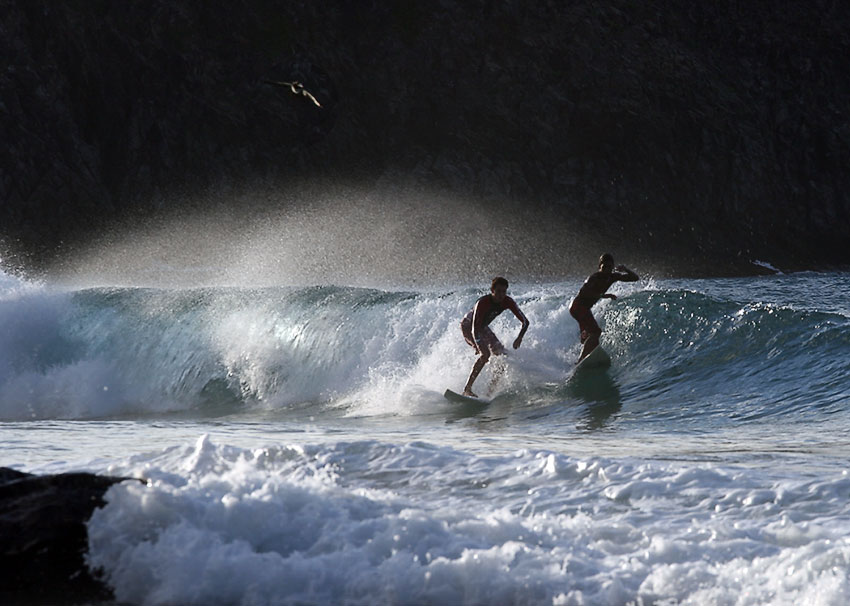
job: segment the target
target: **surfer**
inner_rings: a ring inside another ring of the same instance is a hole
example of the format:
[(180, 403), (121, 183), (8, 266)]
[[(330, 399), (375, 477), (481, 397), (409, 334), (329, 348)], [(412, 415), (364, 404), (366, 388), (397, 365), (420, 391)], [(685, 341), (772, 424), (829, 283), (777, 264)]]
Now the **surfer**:
[(492, 282), (490, 289), (491, 293), (483, 296), (477, 301), (474, 307), (463, 319), (461, 323), (461, 328), (465, 341), (474, 348), (478, 358), (474, 364), (463, 392), (465, 396), (478, 397), (471, 389), (474, 382), (489, 359), (491, 355), (501, 355), (505, 353), (505, 348), (489, 327), (490, 323), (507, 308), (522, 322), (522, 329), (513, 343), (513, 348), (518, 349), (529, 326), (529, 322), (512, 298), (507, 296), (508, 282), (504, 277), (495, 277)]
[(623, 265), (615, 266), (613, 254), (605, 253), (599, 258), (599, 270), (587, 278), (570, 307), (570, 314), (578, 322), (581, 333), (580, 337), (583, 348), (578, 362), (580, 362), (598, 346), (600, 337), (602, 332), (591, 311), (591, 307), (601, 298), (618, 299), (614, 294), (606, 294), (607, 289), (616, 281), (632, 282), (639, 280), (639, 276)]

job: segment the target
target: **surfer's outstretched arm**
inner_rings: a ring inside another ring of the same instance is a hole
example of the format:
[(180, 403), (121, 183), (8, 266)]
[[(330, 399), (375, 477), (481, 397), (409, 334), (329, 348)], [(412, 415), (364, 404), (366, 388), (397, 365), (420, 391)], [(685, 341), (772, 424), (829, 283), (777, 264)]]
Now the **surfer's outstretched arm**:
[(616, 267), (616, 272), (613, 273), (617, 280), (627, 282), (639, 281), (639, 276), (633, 271), (629, 269), (624, 265), (620, 265)]
[(517, 308), (514, 312), (517, 317), (522, 323), (522, 327), (519, 334), (515, 340), (513, 344), (513, 349), (518, 349), (522, 342), (524, 336), (530, 324), (528, 320), (524, 314)]

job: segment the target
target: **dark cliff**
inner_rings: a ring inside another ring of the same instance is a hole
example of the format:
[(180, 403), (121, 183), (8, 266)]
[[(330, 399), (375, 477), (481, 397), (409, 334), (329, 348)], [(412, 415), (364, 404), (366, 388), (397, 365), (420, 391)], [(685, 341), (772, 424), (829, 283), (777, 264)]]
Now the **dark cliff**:
[[(649, 257), (675, 255), (671, 270), (700, 266), (720, 273), (745, 271), (753, 258), (764, 258), (791, 269), (850, 263), (850, 5), (832, 0), (710, 3), (611, 0), (559, 2), (490, 1), (411, 3), (388, 0), (311, 3), (270, 1), (143, 2), (0, 0), (0, 133), (0, 232), (7, 257), (37, 266), (117, 219), (158, 216), (181, 198), (168, 194), (216, 188), (217, 184), (332, 179), (372, 180), (402, 178), (466, 195), (555, 210), (575, 228), (592, 230), (599, 238), (627, 242)], [(302, 82), (310, 96), (263, 80)]]
[(103, 496), (110, 486), (129, 478), (98, 476), (86, 473), (73, 473), (38, 476), (0, 467), (0, 564), (4, 573), (0, 577), (0, 601), (5, 604), (79, 604), (111, 598), (110, 589), (92, 575), (85, 562), (85, 554), (88, 548), (86, 524), (95, 509), (104, 505)]

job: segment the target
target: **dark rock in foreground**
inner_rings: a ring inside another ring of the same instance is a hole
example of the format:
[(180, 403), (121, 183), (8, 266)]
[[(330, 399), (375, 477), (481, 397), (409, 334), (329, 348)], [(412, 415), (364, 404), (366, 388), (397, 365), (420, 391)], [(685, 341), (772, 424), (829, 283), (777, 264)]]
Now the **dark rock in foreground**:
[(72, 604), (84, 601), (111, 599), (111, 590), (92, 576), (84, 561), (87, 544), (86, 523), (96, 508), (104, 505), (103, 495), (110, 486), (127, 478), (99, 476), (87, 473), (78, 473), (38, 476), (0, 467), (0, 570), (0, 604)]

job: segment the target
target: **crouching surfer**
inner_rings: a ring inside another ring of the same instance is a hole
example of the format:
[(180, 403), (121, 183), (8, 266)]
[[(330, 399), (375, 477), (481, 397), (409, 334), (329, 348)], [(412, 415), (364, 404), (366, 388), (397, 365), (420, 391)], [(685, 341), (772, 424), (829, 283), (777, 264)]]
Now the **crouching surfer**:
[(639, 280), (639, 275), (622, 265), (615, 267), (613, 254), (605, 253), (599, 258), (599, 270), (588, 277), (570, 306), (570, 314), (578, 322), (581, 333), (580, 339), (583, 346), (579, 362), (589, 355), (599, 344), (600, 337), (602, 332), (591, 311), (592, 306), (601, 298), (608, 298), (615, 301), (617, 297), (613, 294), (606, 294), (607, 289), (617, 281), (631, 282)]
[(492, 282), (489, 294), (482, 296), (475, 304), (473, 308), (463, 319), (461, 323), (461, 328), (465, 341), (474, 348), (478, 358), (474, 364), (463, 392), (465, 396), (478, 397), (472, 390), (472, 385), (489, 359), (491, 355), (501, 355), (505, 352), (505, 348), (489, 327), (489, 324), (505, 310), (509, 309), (522, 323), (522, 329), (513, 343), (513, 348), (518, 350), (529, 325), (528, 320), (511, 297), (507, 296), (508, 282), (504, 277), (495, 277)]

